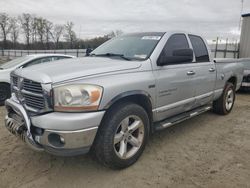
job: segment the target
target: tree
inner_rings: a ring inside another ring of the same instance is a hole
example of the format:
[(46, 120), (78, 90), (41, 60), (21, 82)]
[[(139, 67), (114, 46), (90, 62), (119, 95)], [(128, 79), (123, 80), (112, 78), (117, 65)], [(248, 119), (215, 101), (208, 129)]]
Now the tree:
[(10, 32), (11, 29), (10, 18), (6, 13), (0, 13), (0, 27), (2, 32), (3, 40), (3, 48), (6, 48), (7, 46), (7, 37)]
[(62, 25), (57, 24), (57, 25), (54, 26), (54, 30), (53, 31), (52, 36), (55, 42), (56, 49), (58, 49), (59, 45), (59, 43), (60, 39), (63, 34), (64, 30), (64, 26)]
[(45, 20), (45, 35), (47, 48), (48, 50), (50, 46), (49, 45), (50, 40), (52, 35), (53, 23), (47, 20)]
[(40, 17), (41, 18), (37, 18), (37, 32), (39, 39), (40, 43), (43, 45), (45, 33), (45, 19), (44, 19)]
[(13, 48), (15, 48), (17, 43), (17, 40), (19, 36), (19, 30), (20, 26), (18, 20), (15, 18), (11, 18), (10, 21), (11, 28), (10, 30), (11, 40), (13, 44)]
[(73, 22), (67, 22), (65, 25), (65, 33), (64, 38), (65, 36), (66, 41), (70, 43), (70, 48), (72, 49), (74, 47), (74, 43), (75, 43), (77, 39), (76, 38), (76, 34), (73, 30), (73, 26), (74, 26)]
[(22, 14), (23, 15), (19, 17), (21, 23), (21, 27), (23, 30), (24, 35), (25, 35), (27, 47), (29, 50), (30, 44), (30, 40), (32, 32), (32, 16), (29, 14), (24, 14), (26, 13)]
[(31, 37), (33, 45), (35, 43), (37, 43), (37, 32), (38, 22), (38, 18), (34, 16), (32, 19), (31, 28), (31, 33), (32, 37)]

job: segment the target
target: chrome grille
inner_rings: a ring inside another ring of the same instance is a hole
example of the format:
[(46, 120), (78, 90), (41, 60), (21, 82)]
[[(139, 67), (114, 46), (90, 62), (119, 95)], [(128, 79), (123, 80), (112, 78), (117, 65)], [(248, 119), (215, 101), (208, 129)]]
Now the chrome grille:
[(40, 83), (36, 82), (26, 79), (24, 79), (23, 82), (23, 89), (27, 91), (41, 94), (43, 93), (42, 87)]
[(40, 110), (44, 109), (45, 106), (43, 97), (32, 96), (32, 95), (27, 94), (23, 94), (25, 104), (29, 107)]
[(12, 76), (12, 80), (13, 86), (17, 87), (18, 85), (18, 77), (14, 76)]
[(12, 82), (12, 90), (16, 97), (23, 105), (26, 109), (28, 111), (34, 114), (36, 114), (51, 111), (50, 104), (51, 106), (50, 99), (50, 98), (45, 94), (49, 92), (45, 92), (41, 84), (41, 83), (36, 82), (31, 80), (19, 77), (13, 74), (11, 78)]

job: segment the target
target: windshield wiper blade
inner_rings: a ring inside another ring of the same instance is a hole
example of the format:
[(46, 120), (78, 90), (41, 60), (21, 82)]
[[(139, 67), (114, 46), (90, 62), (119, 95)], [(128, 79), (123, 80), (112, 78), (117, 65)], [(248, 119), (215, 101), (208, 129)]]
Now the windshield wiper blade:
[(125, 56), (123, 55), (125, 54), (120, 54), (110, 53), (107, 53), (103, 54), (90, 54), (93, 56), (102, 56), (115, 57), (120, 57), (126, 60), (130, 61), (131, 59)]

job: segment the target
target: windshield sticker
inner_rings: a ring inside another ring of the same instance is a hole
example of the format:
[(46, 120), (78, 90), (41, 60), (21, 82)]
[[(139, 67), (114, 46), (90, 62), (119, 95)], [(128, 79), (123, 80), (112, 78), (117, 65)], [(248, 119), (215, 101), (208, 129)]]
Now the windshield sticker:
[(134, 56), (135, 58), (144, 59), (148, 56), (145, 54), (140, 54), (142, 55), (136, 54)]
[(160, 40), (161, 38), (161, 36), (144, 36), (143, 35), (142, 40)]

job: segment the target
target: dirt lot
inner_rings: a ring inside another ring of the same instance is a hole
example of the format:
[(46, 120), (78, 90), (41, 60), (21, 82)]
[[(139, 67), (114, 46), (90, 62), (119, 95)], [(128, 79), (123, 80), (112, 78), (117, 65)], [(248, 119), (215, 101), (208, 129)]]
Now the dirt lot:
[(120, 171), (113, 171), (102, 166), (92, 160), (89, 156), (85, 156), (66, 158), (55, 157), (45, 153), (37, 153), (31, 150), (16, 138), (8, 133), (4, 127), (3, 123), (4, 113), (4, 107), (0, 108), (0, 187), (61, 187), (102, 187), (106, 188), (117, 187), (222, 187), (250, 187), (250, 121), (249, 117), (250, 111), (250, 94), (238, 94), (236, 104), (232, 113), (227, 116), (219, 116), (209, 112), (200, 116), (182, 123), (152, 136), (147, 148), (143, 155), (137, 163), (130, 168)]

